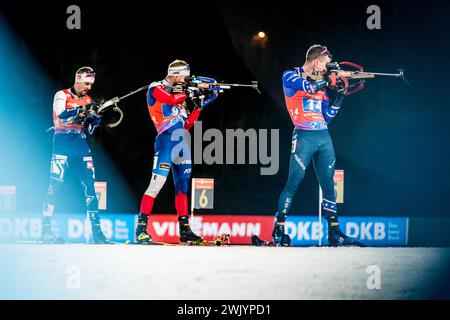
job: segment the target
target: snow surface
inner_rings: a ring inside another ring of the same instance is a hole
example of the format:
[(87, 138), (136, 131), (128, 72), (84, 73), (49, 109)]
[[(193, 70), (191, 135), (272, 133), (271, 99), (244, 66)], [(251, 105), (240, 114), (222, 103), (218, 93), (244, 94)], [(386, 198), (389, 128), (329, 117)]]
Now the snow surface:
[[(209, 247), (108, 245), (89, 245), (81, 244), (59, 245), (14, 244), (10, 245), (0, 245), (2, 264), (0, 271), (0, 298), (7, 299), (186, 299), (242, 300), (255, 299), (261, 300), (298, 299), (424, 299), (432, 297), (436, 285), (447, 284), (450, 258), (450, 248), (295, 248), (253, 247), (249, 246)], [(380, 272), (380, 289), (369, 289), (366, 282), (373, 283), (373, 264)]]

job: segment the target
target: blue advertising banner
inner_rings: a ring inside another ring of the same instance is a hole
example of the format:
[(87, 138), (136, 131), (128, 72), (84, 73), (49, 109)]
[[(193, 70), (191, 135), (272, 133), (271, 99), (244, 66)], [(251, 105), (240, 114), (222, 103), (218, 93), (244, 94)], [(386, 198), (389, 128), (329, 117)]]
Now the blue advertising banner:
[[(403, 246), (408, 244), (408, 218), (370, 217), (340, 217), (340, 228), (349, 236), (355, 237), (368, 246)], [(41, 237), (41, 214), (12, 214), (8, 213), (0, 215), (0, 242), (35, 242)], [(52, 228), (55, 234), (59, 235), (68, 243), (87, 243), (90, 239), (90, 225), (84, 214), (55, 214), (53, 218), (53, 224)], [(318, 246), (319, 239), (320, 225), (317, 217), (311, 216), (290, 216), (286, 222), (286, 231), (291, 237), (293, 246)], [(124, 242), (129, 239), (133, 241), (137, 214), (110, 214), (102, 213), (101, 218), (101, 225), (106, 237), (115, 242)], [(266, 216), (232, 216), (236, 218), (252, 219), (261, 224), (261, 229), (268, 233), (265, 238), (269, 239), (273, 224), (273, 219)], [(251, 235), (238, 237), (233, 234), (232, 239), (234, 244), (251, 244)], [(322, 223), (322, 245), (327, 245), (327, 221), (323, 218)], [(224, 223), (223, 219), (215, 215), (209, 215), (208, 220)], [(162, 216), (163, 221), (170, 222), (173, 215)], [(167, 241), (165, 232), (161, 241)], [(153, 236), (157, 235), (154, 229)], [(174, 228), (178, 227), (174, 223)]]
[[(41, 235), (41, 214), (2, 214), (0, 217), (0, 242), (7, 242), (28, 241), (33, 242), (38, 240)], [(67, 243), (81, 243), (89, 241), (90, 237), (90, 224), (86, 219), (86, 215), (80, 214), (55, 214), (52, 219), (53, 224), (52, 228), (55, 234), (61, 235)], [(101, 225), (106, 237), (115, 242), (124, 242), (129, 239), (134, 239), (135, 219), (136, 215), (132, 214), (101, 214)]]
[[(354, 237), (368, 246), (404, 246), (408, 244), (408, 218), (371, 217), (340, 217), (340, 225), (341, 229), (346, 235)], [(317, 217), (292, 216), (287, 219), (285, 227), (292, 240), (292, 245), (297, 246), (302, 246), (317, 245), (319, 240), (320, 232), (320, 224)], [(327, 221), (323, 218), (321, 223), (323, 232), (322, 237), (322, 245), (328, 245), (327, 236)]]

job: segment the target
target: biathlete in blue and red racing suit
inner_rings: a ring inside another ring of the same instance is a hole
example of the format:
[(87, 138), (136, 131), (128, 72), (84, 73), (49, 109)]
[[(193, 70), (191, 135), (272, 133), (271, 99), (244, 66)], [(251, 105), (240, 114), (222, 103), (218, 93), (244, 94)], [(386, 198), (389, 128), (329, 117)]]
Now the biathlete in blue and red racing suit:
[(95, 80), (95, 73), (91, 67), (82, 67), (76, 72), (74, 87), (59, 91), (55, 95), (53, 105), (53, 118), (54, 126), (53, 149), (50, 172), (50, 182), (43, 207), (42, 236), (38, 242), (45, 243), (61, 243), (65, 241), (53, 233), (51, 227), (51, 218), (55, 209), (55, 203), (65, 180), (66, 175), (69, 169), (76, 172), (80, 181), (86, 201), (86, 209), (91, 223), (93, 243), (109, 243), (101, 230), (98, 212), (98, 201), (94, 187), (95, 179), (95, 168), (91, 152), (86, 139), (86, 130), (91, 135), (100, 123), (100, 116), (87, 107), (93, 103), (91, 98), (88, 94), (92, 87)]
[[(339, 111), (344, 96), (339, 93), (332, 104), (331, 102), (326, 87), (332, 87), (337, 82), (333, 75), (325, 77), (327, 69), (326, 65), (331, 61), (331, 54), (325, 46), (315, 45), (308, 49), (305, 63), (302, 67), (284, 72), (282, 80), (286, 106), (294, 126), (288, 179), (284, 189), (279, 197), (276, 219), (272, 234), (273, 240), (277, 245), (290, 246), (290, 238), (285, 232), (284, 225), (296, 192), (305, 175), (306, 170), (312, 160), (317, 177), (323, 192), (322, 210), (328, 222), (328, 241), (330, 246), (349, 245), (362, 245), (353, 238), (347, 236), (340, 230), (334, 188), (334, 176), (336, 159), (332, 140), (328, 130), (328, 125)], [(314, 76), (317, 80), (312, 80), (308, 75)]]
[[(214, 79), (204, 78), (205, 83), (198, 84), (199, 91), (195, 92), (186, 87), (186, 79), (190, 74), (190, 67), (185, 61), (176, 60), (169, 65), (167, 77), (161, 81), (153, 82), (149, 87), (147, 94), (147, 102), (149, 113), (157, 131), (157, 135), (154, 147), (154, 155), (151, 181), (141, 200), (138, 224), (135, 234), (137, 244), (150, 244), (152, 239), (148, 231), (148, 218), (152, 211), (155, 199), (164, 185), (171, 169), (175, 188), (175, 206), (178, 216), (181, 242), (196, 241), (202, 241), (201, 237), (193, 233), (189, 225), (188, 206), (188, 192), (192, 167), (192, 161), (189, 142), (188, 132), (200, 115), (202, 108), (217, 99), (217, 93), (206, 89), (210, 87), (206, 82), (212, 82)], [(190, 99), (196, 102), (196, 106), (190, 114), (185, 103)]]

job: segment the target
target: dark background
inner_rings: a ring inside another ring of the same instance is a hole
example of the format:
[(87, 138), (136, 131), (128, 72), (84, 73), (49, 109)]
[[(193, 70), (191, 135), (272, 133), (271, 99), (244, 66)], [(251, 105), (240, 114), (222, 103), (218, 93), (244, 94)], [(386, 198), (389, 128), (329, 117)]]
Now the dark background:
[[(450, 4), (445, 1), (392, 1), (286, 2), (223, 2), (213, 1), (194, 3), (94, 2), (83, 1), (61, 2), (44, 4), (32, 3), (22, 7), (1, 5), (0, 10), (2, 37), (0, 97), (1, 111), (0, 147), (1, 159), (0, 184), (17, 184), (17, 207), (19, 211), (40, 211), (48, 183), (52, 135), (44, 131), (52, 125), (52, 102), (55, 91), (72, 86), (75, 69), (85, 65), (95, 67), (98, 76), (91, 96), (109, 98), (124, 94), (150, 82), (164, 78), (168, 63), (177, 58), (187, 60), (194, 74), (214, 77), (218, 80), (245, 83), (255, 79), (261, 83), (262, 94), (238, 88), (222, 95), (202, 112), (203, 129), (280, 129), (280, 170), (276, 176), (260, 176), (260, 165), (194, 165), (192, 177), (214, 177), (216, 182), (214, 214), (273, 214), (287, 177), (291, 142), (292, 125), (284, 104), (280, 79), (284, 70), (303, 64), (305, 52), (310, 45), (317, 43), (327, 45), (337, 61), (348, 60), (364, 65), (368, 71), (395, 72), (397, 68), (405, 68), (411, 87), (397, 79), (379, 78), (370, 81), (366, 89), (346, 99), (343, 108), (330, 126), (337, 157), (336, 169), (345, 169), (345, 202), (339, 209), (342, 215), (417, 216), (448, 216), (450, 128), (447, 124), (448, 111), (450, 28)], [(147, 187), (151, 174), (155, 130), (148, 114), (143, 92), (120, 103), (126, 115), (123, 123), (116, 129), (101, 128), (90, 140), (96, 162), (97, 181), (108, 181), (108, 212), (138, 212), (140, 197)], [(291, 215), (316, 214), (318, 206), (318, 185), (311, 165), (295, 199)], [(77, 182), (70, 179), (62, 191), (68, 196), (58, 202), (57, 211), (83, 211), (83, 198)], [(157, 199), (154, 212), (174, 212), (172, 182), (170, 177)], [(366, 7), (375, 3), (381, 7), (381, 30), (368, 30)], [(68, 30), (66, 7), (77, 3), (81, 9), (81, 30)], [(252, 45), (251, 39), (260, 29), (269, 34), (266, 48)]]

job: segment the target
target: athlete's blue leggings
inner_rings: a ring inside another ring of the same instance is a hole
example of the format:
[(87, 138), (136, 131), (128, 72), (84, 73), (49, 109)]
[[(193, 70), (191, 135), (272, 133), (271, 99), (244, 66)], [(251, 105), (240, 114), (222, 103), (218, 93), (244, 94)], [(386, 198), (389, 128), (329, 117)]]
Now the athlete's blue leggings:
[(74, 170), (77, 174), (80, 182), (83, 189), (86, 200), (86, 208), (91, 219), (96, 218), (98, 211), (98, 202), (94, 186), (95, 180), (95, 170), (91, 152), (89, 148), (84, 134), (55, 134), (53, 141), (53, 151), (51, 163), (50, 178), (50, 183), (43, 206), (43, 216), (50, 217), (53, 215), (56, 198), (59, 194), (64, 182), (65, 176), (68, 170)]
[(284, 222), (292, 204), (293, 199), (300, 184), (304, 178), (306, 170), (312, 159), (316, 174), (323, 192), (323, 198), (322, 207), (324, 211), (324, 216), (333, 215), (337, 217), (334, 188), (335, 156), (332, 140), (329, 134), (328, 130), (294, 130), (293, 134), (289, 173), (288, 179), (286, 185), (279, 198), (277, 216), (277, 222)]
[(188, 132), (180, 126), (178, 129), (168, 130), (158, 135), (155, 142), (155, 153), (153, 161), (152, 177), (148, 187), (141, 200), (140, 213), (149, 215), (152, 212), (154, 201), (157, 196), (164, 185), (171, 169), (172, 169), (173, 178), (175, 189), (175, 204), (176, 210), (179, 216), (186, 216), (188, 213), (188, 199), (187, 197), (192, 167), (190, 145), (190, 140)]
[(169, 174), (170, 169), (172, 169), (173, 178), (176, 196), (180, 191), (184, 194), (188, 194), (189, 182), (192, 168), (189, 138), (187, 137), (188, 133), (186, 130), (179, 128), (177, 131), (179, 135), (172, 134), (172, 130), (161, 133), (156, 139), (155, 144), (155, 151), (152, 174), (167, 177)]

